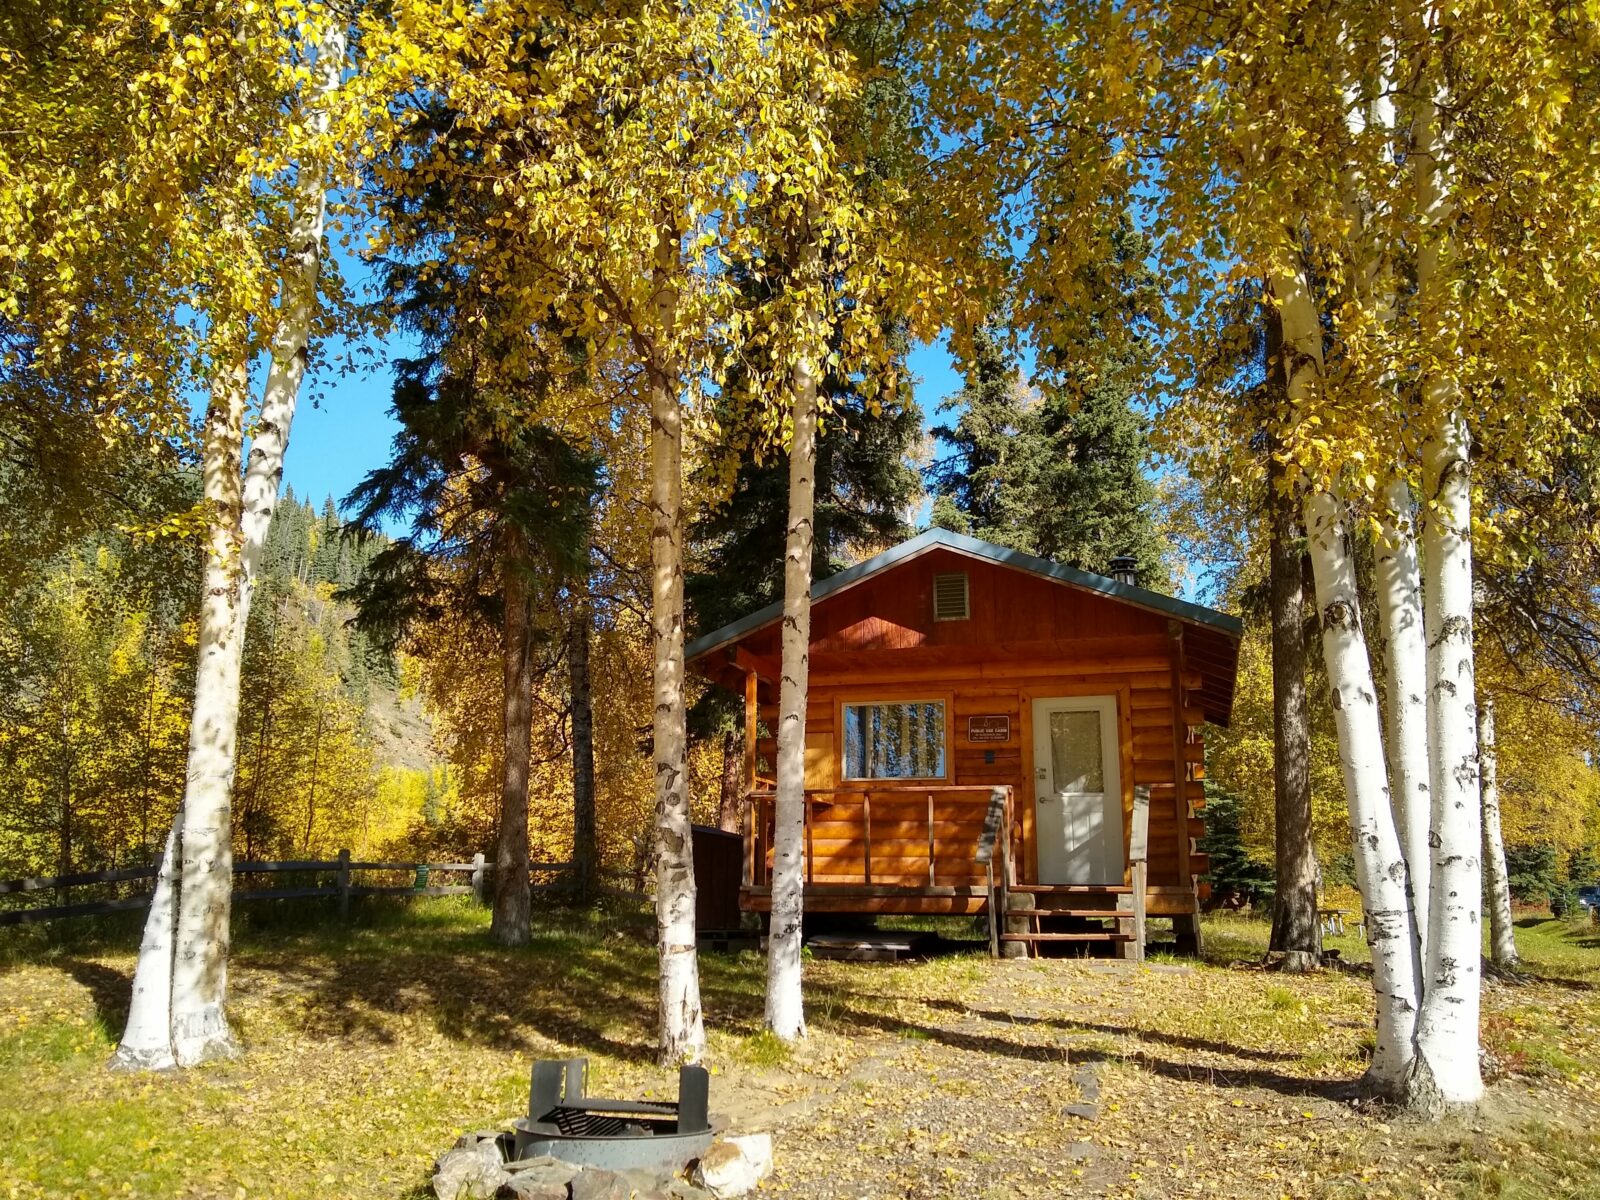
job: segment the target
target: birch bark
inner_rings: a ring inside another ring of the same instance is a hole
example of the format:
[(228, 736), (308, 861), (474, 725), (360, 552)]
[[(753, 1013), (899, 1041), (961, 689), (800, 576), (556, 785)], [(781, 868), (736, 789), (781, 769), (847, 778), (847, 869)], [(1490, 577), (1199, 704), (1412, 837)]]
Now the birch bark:
[(1427, 923), (1430, 906), (1431, 867), (1429, 837), (1431, 818), (1427, 740), (1428, 710), (1426, 700), (1427, 646), (1411, 492), (1405, 480), (1395, 480), (1387, 487), (1379, 511), (1379, 536), (1375, 548), (1375, 575), (1386, 675), (1387, 743), (1392, 806), (1405, 860), (1412, 899), (1419, 965), (1426, 961)]
[(793, 424), (789, 479), (789, 516), (785, 554), (785, 589), (782, 627), (780, 698), (777, 748), (773, 879), (765, 1021), (774, 1034), (789, 1042), (805, 1035), (802, 988), (805, 784), (805, 736), (807, 712), (817, 413), (815, 367), (806, 355), (792, 368)]
[(170, 1028), (173, 943), (175, 937), (181, 809), (167, 836), (136, 965), (129, 1012), (125, 1032), (110, 1064), (113, 1069), (136, 1070), (163, 1070), (175, 1067)]
[[(1412, 914), (1402, 854), (1389, 801), (1381, 725), (1367, 644), (1361, 621), (1354, 563), (1349, 552), (1341, 502), (1327, 488), (1315, 488), (1304, 495), (1303, 516), (1313, 568), (1325, 666), (1335, 718), (1357, 871), (1372, 952), (1376, 1003), (1376, 1045), (1368, 1079), (1382, 1093), (1399, 1096), (1411, 1071), (1419, 996)], [(1280, 304), (1287, 396), (1292, 411), (1301, 411), (1322, 384), (1322, 328), (1302, 271), (1282, 266), (1272, 277), (1273, 291)]]
[(1377, 1001), (1376, 1044), (1368, 1079), (1385, 1095), (1400, 1097), (1411, 1073), (1419, 995), (1411, 910), (1403, 857), (1387, 793), (1381, 726), (1365, 637), (1361, 623), (1354, 562), (1349, 553), (1340, 500), (1321, 489), (1307, 496), (1304, 509), (1322, 627), (1323, 654), (1334, 712), (1356, 864), (1373, 964), (1373, 985)]
[(660, 1058), (665, 1065), (700, 1061), (705, 1043), (696, 946), (694, 865), (686, 774), (686, 712), (684, 691), (682, 442), (681, 379), (672, 344), (676, 332), (679, 237), (670, 217), (658, 229), (654, 275), (657, 349), (649, 366), (651, 405), (652, 630), (654, 693), (653, 739), (656, 786), (655, 866), (659, 969)]
[(1423, 526), (1424, 624), (1428, 634), (1427, 687), (1432, 868), (1423, 1008), (1418, 1025), (1418, 1068), (1410, 1103), (1424, 1112), (1476, 1102), (1482, 1095), (1479, 1044), (1482, 879), (1472, 622), (1472, 575), (1469, 440), (1453, 365), (1457, 352), (1444, 266), (1450, 203), (1439, 95), (1425, 95), (1416, 109), (1412, 159), (1420, 224), (1416, 269), (1418, 325), (1423, 342), (1422, 409), (1431, 426), (1423, 452), (1424, 522)]
[(202, 447), (203, 493), (209, 516), (203, 571), (194, 705), (190, 730), (185, 792), (181, 807), (180, 869), (171, 990), (171, 1034), (175, 1060), (185, 1066), (234, 1053), (236, 1046), (224, 1012), (232, 888), (231, 795), (236, 756), (241, 654), (238, 615), (242, 569), (240, 537), (243, 419), (249, 382), (247, 363), (242, 338), (232, 339), (214, 371)]
[(1470, 531), (1470, 497), (1464, 424), (1454, 411), (1424, 452), (1424, 479), (1432, 503), (1423, 529), (1428, 631), (1429, 774), (1432, 803), (1432, 877), (1424, 1003), (1418, 1030), (1419, 1070), (1412, 1103), (1424, 1111), (1476, 1102), (1482, 1095), (1478, 1032), (1481, 974), (1481, 816), (1477, 762)]
[(1491, 961), (1499, 968), (1512, 971), (1521, 966), (1515, 940), (1499, 803), (1494, 700), (1485, 696), (1478, 708), (1478, 727), (1483, 845), (1482, 849), (1490, 924)]

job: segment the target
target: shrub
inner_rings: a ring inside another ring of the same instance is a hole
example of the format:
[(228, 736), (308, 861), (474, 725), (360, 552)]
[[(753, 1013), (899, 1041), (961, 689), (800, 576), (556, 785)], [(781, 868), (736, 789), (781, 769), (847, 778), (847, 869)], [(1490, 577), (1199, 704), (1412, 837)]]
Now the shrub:
[(1523, 904), (1539, 904), (1552, 896), (1557, 883), (1557, 857), (1555, 847), (1547, 844), (1533, 845), (1506, 846), (1506, 853), (1509, 889), (1514, 899)]
[(1274, 876), (1271, 867), (1250, 857), (1243, 844), (1240, 799), (1236, 794), (1223, 790), (1207, 780), (1206, 831), (1199, 843), (1201, 851), (1209, 856), (1210, 864), (1206, 877), (1211, 881), (1212, 893), (1208, 908), (1225, 907), (1238, 908), (1246, 904), (1257, 907), (1269, 904), (1274, 892)]

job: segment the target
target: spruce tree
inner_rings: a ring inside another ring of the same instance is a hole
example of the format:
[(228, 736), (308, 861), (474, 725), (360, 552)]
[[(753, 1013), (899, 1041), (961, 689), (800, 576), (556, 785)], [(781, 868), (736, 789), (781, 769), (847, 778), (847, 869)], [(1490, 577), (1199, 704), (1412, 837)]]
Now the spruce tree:
[[(863, 391), (861, 381), (829, 372), (819, 390), (831, 407), (822, 420), (817, 439), (813, 580), (820, 580), (911, 535), (910, 517), (922, 493), (921, 477), (910, 461), (921, 437), (922, 413), (914, 402), (902, 354), (893, 377), (902, 382), (893, 394), (876, 402)], [(730, 445), (740, 446), (734, 484), (725, 503), (705, 511), (689, 530), (694, 567), (685, 578), (685, 594), (691, 629), (705, 632), (727, 624), (782, 597), (788, 498), (788, 460), (770, 448), (761, 456), (748, 451), (762, 436), (752, 415), (743, 415), (730, 404), (723, 415)], [(742, 701), (721, 689), (710, 689), (689, 712), (691, 736), (721, 738), (724, 765), (718, 820), (725, 828), (736, 829), (741, 791)]]
[(1163, 543), (1153, 524), (1158, 497), (1147, 469), (1151, 458), (1147, 422), (1135, 407), (1136, 392), (1147, 377), (1152, 348), (1143, 332), (1144, 318), (1156, 300), (1145, 241), (1125, 219), (1114, 233), (1112, 257), (1083, 282), (1093, 308), (1080, 339), (1041, 346), (1032, 387), (1026, 385), (998, 325), (977, 335), (962, 390), (940, 407), (960, 414), (956, 422), (935, 427), (934, 436), (949, 451), (928, 472), (935, 488), (934, 524), (1100, 574), (1109, 574), (1114, 557), (1132, 557), (1144, 585), (1160, 589), (1168, 582)]

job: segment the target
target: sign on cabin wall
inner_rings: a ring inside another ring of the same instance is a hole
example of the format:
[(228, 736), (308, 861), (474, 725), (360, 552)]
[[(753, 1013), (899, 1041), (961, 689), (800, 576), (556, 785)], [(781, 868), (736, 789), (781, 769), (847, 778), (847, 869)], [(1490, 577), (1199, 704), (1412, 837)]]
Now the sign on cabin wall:
[(1010, 741), (1010, 716), (1005, 714), (968, 716), (967, 740), (972, 743), (1002, 743)]

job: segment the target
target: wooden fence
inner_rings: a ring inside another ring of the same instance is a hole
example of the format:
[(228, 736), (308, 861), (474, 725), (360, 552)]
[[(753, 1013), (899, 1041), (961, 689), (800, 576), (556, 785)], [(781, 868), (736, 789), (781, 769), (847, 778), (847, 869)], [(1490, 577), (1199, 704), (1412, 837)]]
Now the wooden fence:
[[(232, 897), (235, 902), (326, 897), (337, 899), (341, 917), (347, 916), (351, 897), (476, 895), (480, 900), (487, 900), (494, 868), (480, 852), (469, 862), (418, 863), (352, 860), (350, 851), (341, 849), (335, 860), (237, 861), (232, 866), (236, 879)], [(0, 881), (0, 897), (53, 890), (64, 895), (72, 888), (155, 879), (160, 864), (56, 876)], [(115, 898), (0, 911), (0, 927), (147, 908), (152, 900), (150, 891)], [(564, 890), (572, 871), (571, 863), (531, 863), (529, 884), (535, 893)], [(330, 882), (296, 886), (239, 888), (237, 876), (290, 874), (332, 875)], [(637, 880), (630, 872), (601, 868), (601, 878), (624, 878), (632, 886), (622, 888), (601, 884), (597, 891), (631, 898), (643, 896)], [(414, 877), (410, 883), (377, 885), (355, 883), (357, 873), (410, 873)], [(466, 882), (431, 883), (435, 873)]]

